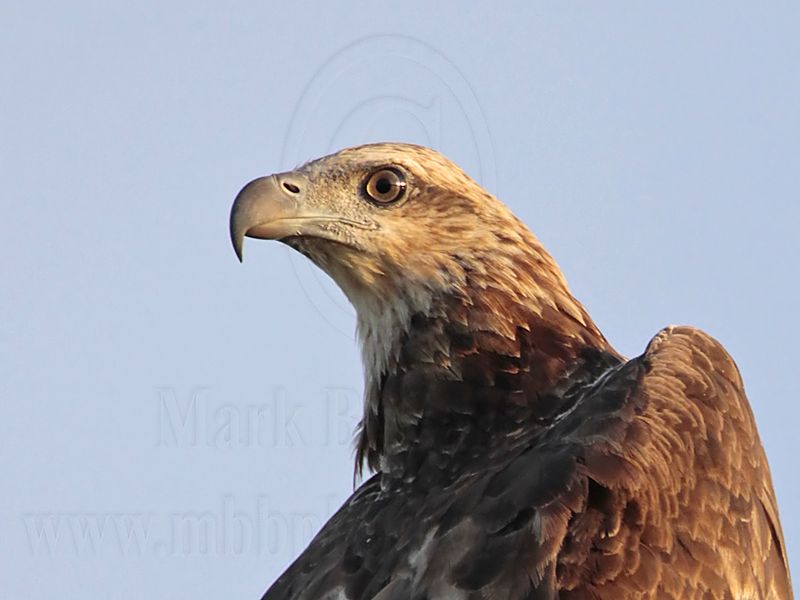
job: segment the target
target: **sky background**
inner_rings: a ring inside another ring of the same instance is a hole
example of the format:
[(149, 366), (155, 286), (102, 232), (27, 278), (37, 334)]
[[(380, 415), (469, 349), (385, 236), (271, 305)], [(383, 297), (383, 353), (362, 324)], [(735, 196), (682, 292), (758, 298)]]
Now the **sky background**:
[(367, 9), (357, 2), (289, 7), (278, 3), (151, 2), (6, 2), (0, 9), (0, 169), (3, 215), (0, 225), (0, 480), (0, 597), (12, 599), (258, 598), (352, 490), (352, 431), (360, 411), (362, 382), (351, 309), (329, 280), (277, 243), (248, 242), (241, 266), (229, 246), (229, 205), (244, 182), (352, 144), (389, 139), (422, 143), (442, 150), (515, 210), (554, 254), (575, 293), (619, 350), (633, 357), (663, 325), (688, 322), (722, 340), (741, 368), (772, 468), (791, 564), (800, 578), (800, 410), (796, 382), (800, 357), (797, 312), (800, 206), (800, 9), (797, 3), (656, 3), (492, 3), (490, 8), (416, 2)]

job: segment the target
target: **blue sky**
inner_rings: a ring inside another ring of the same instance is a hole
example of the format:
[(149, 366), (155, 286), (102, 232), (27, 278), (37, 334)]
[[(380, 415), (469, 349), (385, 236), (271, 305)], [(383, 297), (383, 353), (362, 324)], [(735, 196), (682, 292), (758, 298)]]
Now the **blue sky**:
[(236, 262), (227, 237), (227, 214), (235, 193), (247, 180), (353, 144), (386, 139), (423, 143), (441, 149), (508, 204), (540, 237), (564, 269), (572, 289), (620, 351), (636, 356), (663, 325), (684, 322), (702, 327), (723, 342), (740, 365), (770, 460), (793, 570), (800, 568), (800, 483), (796, 477), (800, 419), (797, 396), (798, 188), (800, 168), (800, 11), (796, 4), (706, 3), (640, 4), (519, 3), (468, 8), (407, 1), (400, 6), (366, 8), (357, 3), (310, 7), (260, 3), (27, 3), (0, 7), (0, 172), (3, 181), (0, 261), (4, 292), (0, 297), (0, 471), (5, 492), (0, 499), (0, 578), (7, 598), (258, 598), (351, 490), (351, 432), (360, 411), (361, 372), (350, 307), (326, 277), (276, 243), (247, 243), (245, 265)]

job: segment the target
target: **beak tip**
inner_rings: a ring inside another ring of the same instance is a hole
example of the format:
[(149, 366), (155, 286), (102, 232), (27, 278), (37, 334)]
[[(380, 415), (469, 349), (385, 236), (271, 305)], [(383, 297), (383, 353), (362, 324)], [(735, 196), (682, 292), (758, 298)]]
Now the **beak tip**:
[(231, 235), (231, 239), (234, 251), (237, 258), (240, 263), (244, 262), (243, 261), (243, 235), (236, 235), (232, 230)]
[(231, 214), (230, 231), (230, 239), (236, 256), (240, 263), (243, 262), (243, 253), (244, 233), (238, 225), (235, 218), (235, 214)]

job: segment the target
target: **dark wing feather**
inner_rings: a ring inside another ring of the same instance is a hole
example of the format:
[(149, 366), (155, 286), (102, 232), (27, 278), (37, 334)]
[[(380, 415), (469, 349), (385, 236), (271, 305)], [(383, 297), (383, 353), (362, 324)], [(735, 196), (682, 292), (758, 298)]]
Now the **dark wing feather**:
[(543, 428), (528, 428), (503, 440), (503, 451), (495, 449), (453, 483), (383, 490), (378, 476), (365, 483), (321, 531), (306, 551), (265, 595), (265, 599), (490, 599), (626, 600), (631, 599), (724, 599), (783, 600), (792, 598), (783, 540), (767, 463), (737, 369), (725, 350), (712, 338), (693, 328), (678, 327), (665, 330), (655, 337), (642, 356), (614, 367), (563, 405)]
[(585, 445), (582, 470), (590, 483), (585, 509), (573, 514), (565, 542), (557, 558), (562, 598), (629, 598), (638, 593), (650, 598), (717, 598), (790, 599), (792, 595), (784, 547), (768, 465), (738, 371), (723, 346), (702, 332), (689, 327), (673, 327), (658, 333), (642, 356), (628, 364), (639, 363), (644, 370), (629, 397), (616, 408), (610, 404), (596, 414), (595, 409), (620, 393), (613, 381), (583, 400), (573, 418), (583, 422), (567, 437)]

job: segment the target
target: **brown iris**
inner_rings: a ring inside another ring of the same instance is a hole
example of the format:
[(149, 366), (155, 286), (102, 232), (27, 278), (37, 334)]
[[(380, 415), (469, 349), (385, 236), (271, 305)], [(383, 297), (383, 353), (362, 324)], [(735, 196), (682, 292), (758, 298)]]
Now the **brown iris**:
[(406, 182), (401, 172), (394, 168), (389, 167), (387, 168), (382, 168), (374, 172), (367, 178), (364, 189), (368, 197), (377, 204), (388, 204), (398, 201), (403, 195), (406, 188)]

